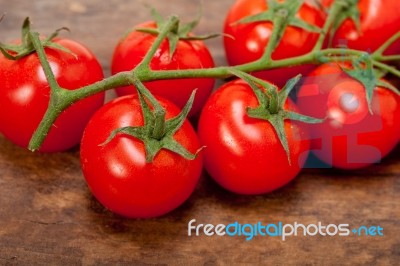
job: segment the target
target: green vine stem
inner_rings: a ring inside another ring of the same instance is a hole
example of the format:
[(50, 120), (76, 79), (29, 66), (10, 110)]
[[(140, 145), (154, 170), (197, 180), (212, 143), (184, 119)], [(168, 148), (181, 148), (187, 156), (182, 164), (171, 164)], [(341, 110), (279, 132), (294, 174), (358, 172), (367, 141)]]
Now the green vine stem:
[(165, 109), (164, 109), (153, 95), (147, 90), (143, 84), (143, 83), (138, 80), (135, 80), (134, 83), (139, 93), (145, 97), (151, 104), (154, 109), (154, 122), (153, 129), (151, 133), (151, 137), (157, 140), (161, 140), (165, 133), (166, 123), (165, 116), (166, 118), (166, 113)]
[[(167, 38), (169, 33), (175, 30), (179, 22), (177, 17), (173, 16), (168, 19), (164, 24), (150, 50), (141, 63), (134, 70), (118, 73), (103, 80), (75, 90), (67, 90), (62, 88), (57, 84), (45, 54), (43, 45), (40, 41), (38, 33), (34, 32), (28, 33), (33, 45), (38, 55), (51, 89), (50, 101), (49, 106), (41, 122), (31, 138), (28, 149), (34, 151), (40, 148), (54, 122), (63, 110), (78, 101), (98, 93), (121, 86), (125, 86), (134, 84), (136, 80), (142, 82), (165, 79), (192, 78), (225, 78), (231, 76), (234, 71), (250, 72), (306, 64), (318, 64), (322, 62), (327, 62), (339, 60), (348, 60), (365, 57), (365, 52), (356, 50), (339, 48), (332, 48), (322, 49), (322, 45), (328, 30), (331, 28), (335, 15), (339, 13), (343, 9), (342, 0), (334, 2), (325, 25), (320, 33), (320, 36), (313, 50), (306, 54), (296, 57), (272, 61), (270, 57), (271, 50), (266, 48), (264, 58), (268, 56), (267, 60), (259, 60), (246, 64), (235, 66), (223, 66), (205, 69), (201, 69), (158, 71), (150, 69), (149, 64), (160, 45)], [(390, 39), (372, 55), (367, 55), (371, 57), (373, 66), (382, 69), (400, 77), (400, 71), (382, 62), (391, 59), (397, 59), (400, 55), (392, 56), (382, 56), (384, 50), (400, 37), (400, 32)], [(277, 43), (267, 45), (270, 47), (276, 47)], [(147, 99), (152, 99), (147, 95)], [(275, 31), (280, 29), (274, 28)]]
[(374, 66), (386, 71), (398, 77), (400, 77), (400, 71), (394, 67), (391, 66), (384, 63), (380, 62), (374, 60), (372, 63)]
[(390, 38), (380, 47), (372, 54), (372, 58), (378, 61), (385, 61), (400, 60), (400, 55), (396, 55), (386, 56), (382, 54), (389, 48), (390, 44), (391, 45), (400, 38), (400, 31), (399, 31)]

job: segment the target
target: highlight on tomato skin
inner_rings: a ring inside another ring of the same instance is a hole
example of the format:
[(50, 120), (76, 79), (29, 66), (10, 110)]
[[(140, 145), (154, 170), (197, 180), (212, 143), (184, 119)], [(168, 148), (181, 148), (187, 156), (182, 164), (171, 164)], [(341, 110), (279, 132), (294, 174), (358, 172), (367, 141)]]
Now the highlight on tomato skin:
[[(206, 146), (204, 153), (204, 161), (205, 169), (216, 182), (224, 188), (235, 193), (248, 195), (265, 194), (285, 186), (299, 174), (307, 158), (310, 145), (309, 140), (308, 125), (288, 120), (284, 121), (284, 130), (287, 136), (290, 154), (290, 161), (279, 139), (275, 130), (268, 121), (249, 117), (246, 112), (248, 107), (256, 107), (259, 103), (254, 93), (248, 84), (241, 80), (234, 80), (223, 85), (212, 94), (201, 113), (198, 128), (198, 132), (202, 145)], [(288, 100), (285, 105), (286, 109), (296, 111), (297, 107), (292, 101)]]
[(360, 169), (379, 162), (397, 146), (400, 136), (400, 97), (388, 89), (381, 87), (376, 87), (373, 94), (372, 107), (372, 115), (369, 110), (364, 86), (357, 81), (347, 75), (338, 64), (322, 64), (307, 76), (298, 92), (297, 103), (302, 114), (318, 117), (326, 117), (325, 121), (320, 124), (310, 125), (311, 143), (312, 152), (323, 162), (336, 168), (347, 169)]
[[(49, 103), (50, 95), (50, 89), (36, 52), (15, 61), (7, 59), (4, 55), (0, 53), (0, 132), (9, 140), (19, 146), (26, 148), (34, 132), (37, 128), (45, 113)], [(46, 47), (45, 51), (58, 84), (65, 89), (74, 90), (101, 80), (104, 78), (102, 67), (93, 53), (83, 45), (73, 40), (60, 38), (56, 38), (53, 42), (71, 51), (71, 53)], [(44, 152), (57, 152), (67, 150), (79, 144), (85, 126), (94, 112), (104, 104), (105, 93), (99, 93), (74, 104), (63, 112), (56, 120), (39, 151)]]
[[(130, 218), (145, 218), (158, 217), (166, 214), (177, 208), (187, 200), (193, 192), (199, 180), (203, 166), (203, 156), (201, 151), (194, 160), (189, 160), (176, 153), (163, 149), (157, 154), (152, 162), (146, 162), (146, 154), (143, 142), (134, 137), (118, 133), (112, 140), (105, 144), (104, 143), (115, 129), (131, 126), (142, 126), (144, 122), (140, 102), (136, 94), (117, 98), (103, 106), (92, 118), (85, 129), (81, 144), (81, 167), (89, 189), (101, 204), (114, 213)], [(191, 153), (195, 153), (201, 147), (196, 133), (190, 123), (186, 120), (181, 128), (175, 133), (174, 138)], [(157, 99), (166, 111), (166, 120), (175, 117), (181, 111), (171, 102), (158, 96)]]

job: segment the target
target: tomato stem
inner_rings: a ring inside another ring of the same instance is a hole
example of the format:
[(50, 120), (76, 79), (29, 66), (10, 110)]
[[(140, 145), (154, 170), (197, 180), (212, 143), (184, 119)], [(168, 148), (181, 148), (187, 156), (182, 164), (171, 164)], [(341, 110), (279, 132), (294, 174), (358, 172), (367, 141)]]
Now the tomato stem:
[[(166, 128), (166, 118), (165, 120), (166, 113), (165, 109), (161, 106), (157, 100), (143, 84), (140, 80), (135, 79), (134, 83), (139, 93), (145, 97), (151, 104), (154, 110), (153, 115), (154, 113), (154, 125), (152, 125), (152, 128), (151, 137), (157, 140), (161, 140), (164, 137)], [(144, 110), (145, 106), (142, 105), (142, 109), (144, 113)]]
[(139, 72), (143, 71), (146, 73), (150, 68), (150, 63), (155, 54), (163, 41), (167, 38), (169, 33), (173, 31), (174, 29), (176, 30), (179, 24), (179, 19), (175, 16), (171, 16), (163, 26), (160, 30), (160, 32), (154, 42), (150, 48), (148, 52), (143, 59), (140, 64), (136, 67), (136, 71)]
[(329, 8), (329, 13), (325, 23), (321, 31), (317, 41), (312, 51), (312, 52), (316, 52), (321, 50), (323, 46), (326, 37), (330, 29), (334, 23), (337, 18), (337, 16), (343, 9), (343, 5), (339, 2), (341, 1), (335, 1), (330, 9)]
[(270, 39), (262, 57), (259, 60), (265, 63), (265, 64), (269, 64), (273, 61), (271, 56), (275, 48), (276, 48), (280, 41), (282, 37), (283, 33), (288, 25), (289, 24), (285, 23), (285, 18), (281, 16), (276, 16), (273, 21), (274, 28), (271, 35)]
[[(379, 61), (387, 61), (392, 60), (394, 59), (390, 59), (390, 56), (385, 56), (383, 54), (389, 47), (391, 45), (396, 41), (400, 39), (400, 31), (389, 38), (384, 44), (383, 44), (372, 54), (372, 58)], [(398, 59), (400, 56), (400, 55), (394, 56), (395, 59), (394, 60)], [(389, 59), (387, 58), (389, 57)]]
[(372, 64), (377, 67), (386, 71), (400, 78), (400, 71), (398, 70), (394, 67), (378, 61), (373, 60), (375, 61), (372, 61)]
[(60, 88), (57, 82), (48, 60), (47, 59), (44, 49), (40, 42), (39, 33), (35, 32), (29, 32), (28, 35), (30, 40), (35, 48), (36, 51), (43, 69), (45, 75), (48, 82), (50, 86), (51, 92), (53, 92)]
[(61, 113), (64, 110), (70, 105), (70, 101), (66, 98), (66, 94), (68, 94), (68, 90), (64, 89), (59, 86), (53, 73), (49, 62), (46, 56), (44, 49), (37, 32), (29, 32), (28, 35), (36, 51), (42, 66), (45, 75), (50, 87), (50, 99), (49, 106), (46, 111), (44, 116), (38, 127), (35, 131), (32, 137), (28, 146), (28, 149), (32, 151), (39, 149), (47, 134), (50, 130), (54, 122)]

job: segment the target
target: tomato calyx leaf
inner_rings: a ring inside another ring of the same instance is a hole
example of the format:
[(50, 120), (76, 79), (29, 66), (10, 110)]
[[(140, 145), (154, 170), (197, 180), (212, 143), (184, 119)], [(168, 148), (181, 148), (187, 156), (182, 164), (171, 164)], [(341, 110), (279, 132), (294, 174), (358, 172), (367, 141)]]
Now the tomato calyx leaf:
[[(19, 44), (6, 44), (0, 43), (0, 51), (7, 59), (12, 60), (17, 60), (35, 52), (36, 50), (32, 42), (29, 34), (31, 31), (31, 22), (28, 16), (24, 21), (22, 26), (22, 30), (21, 43)], [(58, 29), (47, 37), (41, 40), (42, 47), (48, 47), (53, 49), (57, 49), (71, 54), (75, 56), (70, 50), (54, 42), (53, 43), (53, 39), (57, 37), (61, 31), (65, 30), (69, 32), (69, 28), (63, 27)]]
[(301, 80), (301, 74), (289, 80), (279, 92), (277, 87), (263, 80), (259, 79), (244, 72), (232, 69), (231, 73), (243, 80), (248, 84), (256, 96), (259, 104), (257, 107), (247, 107), (246, 113), (249, 117), (268, 121), (274, 129), (281, 144), (287, 156), (289, 164), (291, 164), (290, 151), (284, 123), (287, 119), (308, 123), (320, 123), (324, 121), (324, 119), (319, 119), (307, 116), (297, 113), (285, 109), (285, 104), (291, 91), (295, 88), (296, 84)]
[(364, 86), (366, 95), (366, 99), (368, 104), (369, 111), (372, 115), (372, 99), (374, 90), (378, 80), (375, 73), (369, 53), (363, 53), (361, 56), (352, 60), (352, 67), (348, 68), (341, 66), (342, 70), (348, 75), (359, 82)]
[(312, 32), (320, 32), (321, 30), (320, 28), (303, 20), (297, 16), (298, 11), (301, 7), (305, 1), (286, 1), (282, 2), (275, 0), (266, 0), (268, 7), (266, 11), (240, 19), (234, 24), (247, 24), (257, 22), (274, 22), (274, 19), (278, 17), (283, 19), (287, 23), (284, 23), (288, 26), (292, 26), (296, 27)]
[(365, 90), (366, 98), (368, 106), (369, 112), (373, 115), (372, 104), (375, 87), (379, 86), (387, 89), (398, 95), (400, 94), (396, 87), (381, 78), (383, 73), (385, 73), (385, 69), (375, 69), (373, 63), (372, 55), (366, 53), (362, 53), (362, 55), (356, 58), (351, 61), (351, 66), (347, 68), (346, 64), (339, 64), (340, 68), (349, 76), (362, 84)]
[[(170, 59), (172, 58), (176, 50), (179, 40), (191, 41), (194, 40), (205, 40), (217, 37), (221, 35), (216, 33), (215, 34), (201, 35), (194, 35), (192, 32), (198, 25), (203, 13), (202, 7), (198, 13), (198, 14), (194, 20), (186, 24), (182, 24), (178, 21), (177, 26), (168, 33), (167, 38), (169, 45)], [(158, 35), (166, 22), (167, 22), (155, 8), (151, 8), (151, 15), (157, 26), (156, 28), (135, 28), (136, 31), (157, 35)]]
[[(187, 103), (178, 115), (168, 120), (165, 119), (165, 110), (149, 92), (140, 81), (136, 80), (134, 85), (137, 87), (138, 97), (141, 103), (142, 113), (145, 125), (136, 127), (130, 126), (113, 130), (107, 140), (101, 145), (105, 145), (114, 139), (117, 135), (122, 134), (131, 136), (142, 141), (145, 147), (146, 157), (146, 163), (152, 163), (156, 155), (163, 149), (168, 150), (177, 154), (188, 160), (193, 160), (197, 158), (198, 154), (202, 149), (197, 150), (194, 154), (190, 152), (177, 141), (174, 138), (175, 133), (181, 128), (193, 104), (196, 91), (193, 91)], [(148, 101), (152, 103), (153, 111), (148, 102)]]
[(267, 10), (257, 14), (248, 16), (241, 19), (234, 23), (234, 25), (243, 24), (248, 24), (258, 22), (272, 22), (274, 27), (273, 31), (278, 35), (276, 37), (271, 39), (274, 43), (271, 50), (275, 49), (278, 45), (284, 34), (286, 27), (291, 26), (300, 28), (310, 32), (314, 32), (318, 33), (322, 31), (320, 28), (303, 20), (297, 16), (298, 11), (301, 7), (305, 1), (286, 1), (282, 2), (275, 0), (266, 0), (267, 4)]
[(354, 58), (351, 62), (351, 66), (347, 67), (342, 64), (339, 65), (341, 68), (347, 75), (361, 83), (364, 87), (369, 110), (371, 114), (373, 113), (372, 106), (373, 94), (376, 87), (379, 86), (383, 87), (397, 94), (399, 94), (398, 90), (391, 84), (381, 79), (382, 70), (384, 74), (384, 69), (375, 69), (373, 64), (373, 60), (371, 55), (367, 53), (363, 53), (360, 57)]

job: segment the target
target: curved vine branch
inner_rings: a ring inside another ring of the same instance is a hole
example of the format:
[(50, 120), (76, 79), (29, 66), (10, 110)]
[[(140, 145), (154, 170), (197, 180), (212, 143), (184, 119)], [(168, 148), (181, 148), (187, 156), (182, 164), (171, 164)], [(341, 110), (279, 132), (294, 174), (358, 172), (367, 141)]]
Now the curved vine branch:
[[(55, 80), (44, 51), (43, 44), (39, 39), (39, 34), (35, 32), (29, 32), (29, 37), (38, 55), (51, 88), (50, 104), (40, 124), (34, 133), (29, 144), (28, 149), (34, 151), (40, 148), (49, 130), (61, 112), (71, 105), (85, 98), (101, 92), (121, 86), (131, 85), (134, 78), (142, 82), (165, 79), (192, 78), (225, 78), (231, 76), (235, 71), (250, 72), (286, 67), (295, 65), (310, 64), (317, 64), (339, 60), (347, 60), (351, 61), (355, 58), (361, 58), (365, 57), (366, 53), (362, 51), (338, 48), (322, 48), (324, 40), (328, 31), (333, 25), (335, 18), (343, 9), (342, 0), (339, 0), (333, 5), (329, 16), (320, 32), (319, 38), (313, 49), (309, 53), (296, 57), (278, 60), (271, 60), (271, 47), (276, 47), (280, 40), (277, 36), (275, 39), (275, 43), (269, 44), (260, 60), (237, 66), (222, 66), (204, 69), (172, 70), (165, 71), (150, 69), (149, 64), (160, 45), (167, 38), (169, 33), (175, 30), (179, 21), (177, 17), (172, 16), (164, 23), (155, 41), (147, 54), (141, 63), (134, 70), (118, 73), (103, 80), (75, 90), (67, 90), (60, 87)], [(400, 55), (395, 55), (389, 56), (383, 55), (384, 50), (400, 37), (400, 32), (387, 41), (384, 45), (371, 55), (368, 55), (372, 62), (373, 66), (387, 71), (399, 77), (400, 77), (400, 71), (383, 62), (394, 59), (399, 59)], [(294, 22), (287, 18), (285, 23), (280, 20), (281, 26), (273, 29), (277, 31)]]

